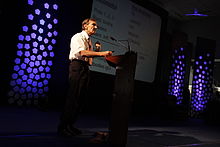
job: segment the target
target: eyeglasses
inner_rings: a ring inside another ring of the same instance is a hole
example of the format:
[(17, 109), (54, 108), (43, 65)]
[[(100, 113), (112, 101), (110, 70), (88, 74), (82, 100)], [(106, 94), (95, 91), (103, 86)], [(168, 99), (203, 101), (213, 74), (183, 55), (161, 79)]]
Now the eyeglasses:
[(93, 25), (95, 28), (95, 25), (98, 29), (98, 25), (95, 23), (90, 24)]

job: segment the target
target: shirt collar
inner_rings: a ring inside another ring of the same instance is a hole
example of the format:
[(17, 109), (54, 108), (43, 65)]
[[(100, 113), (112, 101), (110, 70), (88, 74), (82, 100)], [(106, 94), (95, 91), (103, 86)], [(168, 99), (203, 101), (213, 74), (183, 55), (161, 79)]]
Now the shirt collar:
[(83, 30), (82, 32), (83, 36), (87, 39), (89, 39), (89, 35)]

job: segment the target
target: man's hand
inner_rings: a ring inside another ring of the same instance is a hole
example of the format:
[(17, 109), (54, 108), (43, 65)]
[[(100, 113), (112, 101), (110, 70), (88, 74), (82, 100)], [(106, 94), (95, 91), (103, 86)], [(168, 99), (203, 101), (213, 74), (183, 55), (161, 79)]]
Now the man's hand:
[(107, 56), (111, 56), (112, 55), (112, 51), (105, 51), (103, 52), (105, 57)]

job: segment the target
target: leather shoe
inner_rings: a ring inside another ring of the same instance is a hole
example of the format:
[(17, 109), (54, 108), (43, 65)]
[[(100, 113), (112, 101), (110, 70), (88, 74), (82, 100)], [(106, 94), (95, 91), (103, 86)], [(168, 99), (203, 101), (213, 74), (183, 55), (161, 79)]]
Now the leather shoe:
[(67, 127), (63, 128), (58, 128), (58, 135), (62, 137), (73, 137), (77, 135), (76, 133), (75, 133)]
[(76, 128), (71, 125), (66, 127), (69, 128), (67, 129), (71, 132), (76, 135), (81, 135), (82, 133), (82, 131), (77, 128)]
[(58, 131), (58, 135), (62, 137), (72, 137), (76, 135), (74, 135), (67, 130), (65, 129)]

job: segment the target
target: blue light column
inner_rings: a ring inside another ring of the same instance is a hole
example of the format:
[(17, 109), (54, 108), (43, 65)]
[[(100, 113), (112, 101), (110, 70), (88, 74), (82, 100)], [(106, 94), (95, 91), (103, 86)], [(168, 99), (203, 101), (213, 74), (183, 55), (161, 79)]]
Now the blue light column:
[(213, 85), (213, 75), (214, 61), (215, 45), (215, 41), (207, 39), (202, 38), (198, 38), (197, 40), (196, 53), (195, 57), (194, 66), (193, 65), (194, 70), (192, 84), (191, 104), (191, 116), (194, 117), (199, 117), (203, 116), (201, 115), (204, 111), (206, 109), (206, 105), (212, 97), (213, 91), (212, 83)]
[(20, 34), (18, 35), (17, 52), (17, 56), (14, 60), (14, 71), (11, 76), (10, 86), (10, 90), (8, 93), (9, 98), (8, 101), (10, 104), (14, 103), (18, 105), (25, 105), (38, 104), (39, 98), (46, 98), (48, 97), (47, 93), (49, 90), (48, 84), (51, 77), (51, 68), (53, 64), (54, 53), (53, 50), (56, 44), (56, 40), (58, 33), (56, 30), (56, 26), (58, 25), (57, 13), (58, 15), (58, 5), (56, 4), (57, 0), (28, 0), (26, 4), (27, 11), (26, 17), (21, 27)]
[(173, 54), (172, 57), (172, 65), (170, 73), (169, 80), (168, 94), (176, 96), (177, 100), (176, 104), (181, 104), (183, 99), (183, 98), (184, 80), (186, 72), (186, 58), (184, 54), (185, 47), (180, 47), (176, 49), (175, 49)]

